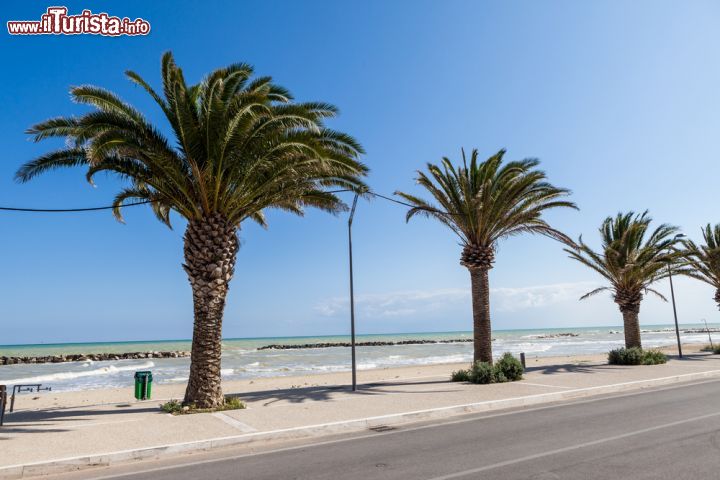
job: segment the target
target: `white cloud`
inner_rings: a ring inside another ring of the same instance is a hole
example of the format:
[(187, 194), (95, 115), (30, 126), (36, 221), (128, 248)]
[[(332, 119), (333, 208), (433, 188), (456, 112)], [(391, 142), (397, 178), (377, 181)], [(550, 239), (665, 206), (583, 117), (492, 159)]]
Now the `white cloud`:
[[(394, 317), (409, 316), (421, 311), (434, 310), (458, 303), (469, 296), (469, 291), (461, 289), (444, 289), (433, 291), (415, 291), (393, 292), (382, 294), (363, 294), (355, 296), (356, 311), (363, 316), (374, 317)], [(331, 316), (346, 312), (349, 308), (349, 299), (345, 297), (338, 297), (326, 300), (317, 304), (315, 308), (321, 315)]]
[(600, 285), (593, 282), (579, 282), (575, 283), (564, 283), (514, 288), (501, 288), (491, 289), (491, 304), (499, 311), (505, 311), (510, 312), (533, 308), (544, 307), (569, 302), (576, 302), (584, 294)]
[[(428, 291), (401, 291), (377, 294), (362, 294), (355, 297), (356, 311), (358, 315), (369, 318), (403, 317), (447, 309), (470, 304), (470, 289), (440, 289)], [(554, 305), (571, 301), (576, 302), (581, 295), (598, 286), (592, 282), (578, 282), (532, 286), (515, 288), (491, 288), (491, 305), (493, 310), (509, 312)], [(349, 299), (345, 297), (336, 297), (317, 303), (315, 309), (320, 315), (329, 316), (345, 313), (349, 310)]]

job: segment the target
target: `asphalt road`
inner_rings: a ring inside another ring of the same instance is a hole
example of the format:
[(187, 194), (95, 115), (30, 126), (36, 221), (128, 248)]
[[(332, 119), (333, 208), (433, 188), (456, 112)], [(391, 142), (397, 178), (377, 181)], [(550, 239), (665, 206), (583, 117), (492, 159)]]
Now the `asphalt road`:
[(129, 480), (266, 479), (426, 479), (430, 480), (451, 479), (634, 479), (720, 479), (720, 379), (623, 395), (492, 415), (467, 417), (433, 425), (413, 426), (265, 452), (211, 460), (179, 466), (144, 466), (145, 471), (118, 476), (110, 470), (83, 473), (85, 478), (113, 478)]

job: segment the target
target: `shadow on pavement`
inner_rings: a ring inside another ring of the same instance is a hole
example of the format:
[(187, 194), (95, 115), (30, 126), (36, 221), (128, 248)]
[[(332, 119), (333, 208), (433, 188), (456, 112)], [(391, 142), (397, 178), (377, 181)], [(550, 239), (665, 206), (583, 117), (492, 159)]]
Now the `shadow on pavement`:
[(249, 402), (261, 402), (264, 407), (280, 401), (286, 401), (292, 403), (297, 403), (332, 400), (334, 394), (341, 393), (356, 395), (385, 395), (397, 393), (406, 393), (419, 394), (451, 392), (454, 390), (439, 390), (435, 389), (429, 390), (387, 390), (388, 387), (417, 386), (440, 384), (451, 384), (450, 379), (441, 381), (407, 382), (375, 382), (357, 385), (358, 390), (353, 393), (350, 386), (317, 386), (299, 387), (286, 389), (246, 392), (235, 394), (228, 394), (228, 396), (237, 397)]

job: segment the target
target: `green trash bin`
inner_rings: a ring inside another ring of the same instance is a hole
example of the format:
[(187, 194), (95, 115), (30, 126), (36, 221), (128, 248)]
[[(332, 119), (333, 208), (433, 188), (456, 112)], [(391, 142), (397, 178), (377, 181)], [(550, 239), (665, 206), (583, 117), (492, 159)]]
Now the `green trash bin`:
[(135, 382), (135, 398), (138, 400), (149, 400), (151, 397), (152, 387), (152, 383), (153, 379), (151, 371), (137, 371), (134, 376)]

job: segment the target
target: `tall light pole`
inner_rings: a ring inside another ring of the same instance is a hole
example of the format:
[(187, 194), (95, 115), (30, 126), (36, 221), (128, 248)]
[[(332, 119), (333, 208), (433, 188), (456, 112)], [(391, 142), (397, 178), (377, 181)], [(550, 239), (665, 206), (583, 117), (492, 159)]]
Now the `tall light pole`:
[[(679, 327), (677, 315), (673, 284), (672, 277), (672, 266), (670, 261), (667, 266), (668, 270), (668, 274), (670, 285), (675, 327), (679, 358), (683, 358)], [(673, 239), (673, 244), (679, 239), (684, 237), (684, 234), (677, 234)]]
[(349, 258), (350, 296), (351, 329), (351, 345), (352, 367), (352, 391), (356, 391), (357, 387), (356, 376), (356, 361), (355, 338), (355, 323), (354, 300), (353, 267), (352, 244), (352, 224), (359, 194), (357, 192), (354, 197), (348, 223), (348, 236)]

